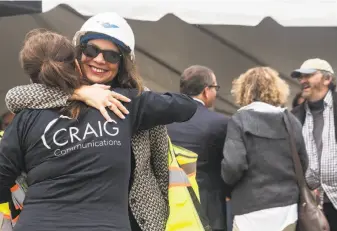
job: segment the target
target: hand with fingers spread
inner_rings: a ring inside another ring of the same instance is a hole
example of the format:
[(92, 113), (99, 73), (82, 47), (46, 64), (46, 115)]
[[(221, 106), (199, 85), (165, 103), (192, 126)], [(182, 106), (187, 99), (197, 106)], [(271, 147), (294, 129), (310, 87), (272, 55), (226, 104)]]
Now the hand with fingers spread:
[(120, 119), (125, 119), (125, 116), (122, 114), (129, 114), (129, 111), (125, 108), (121, 102), (130, 102), (130, 99), (120, 94), (110, 90), (110, 86), (105, 85), (101, 84), (96, 84), (89, 86), (83, 86), (75, 90), (73, 96), (72, 94), (71, 100), (77, 100), (81, 101), (94, 108), (98, 109), (107, 121), (111, 122), (112, 120), (107, 111), (106, 108), (107, 107), (117, 115)]

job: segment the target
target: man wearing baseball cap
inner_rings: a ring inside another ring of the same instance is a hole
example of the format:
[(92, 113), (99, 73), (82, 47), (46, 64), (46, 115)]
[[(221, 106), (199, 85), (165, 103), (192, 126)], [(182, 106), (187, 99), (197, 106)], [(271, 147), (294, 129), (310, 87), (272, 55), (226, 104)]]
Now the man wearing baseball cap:
[(308, 155), (309, 165), (306, 175), (306, 179), (309, 186), (312, 190), (317, 189), (321, 200), (321, 204), (329, 222), (331, 231), (337, 231), (337, 144), (337, 131), (336, 127), (337, 123), (337, 93), (335, 92), (336, 84), (336, 78), (333, 70), (330, 64), (326, 61), (321, 59), (316, 58), (307, 60), (303, 63), (299, 69), (294, 70), (291, 74), (292, 78), (297, 78), (302, 88), (302, 96), (305, 100), (304, 103), (294, 108), (292, 112), (299, 119), (303, 125), (302, 131)]

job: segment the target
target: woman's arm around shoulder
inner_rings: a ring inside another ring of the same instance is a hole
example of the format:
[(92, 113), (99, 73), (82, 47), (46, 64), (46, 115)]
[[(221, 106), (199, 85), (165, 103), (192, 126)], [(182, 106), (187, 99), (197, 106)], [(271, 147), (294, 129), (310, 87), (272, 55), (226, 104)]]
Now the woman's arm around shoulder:
[(13, 112), (16, 113), (26, 108), (33, 109), (44, 109), (64, 107), (68, 105), (70, 101), (81, 101), (85, 103), (89, 106), (93, 107), (99, 110), (106, 120), (111, 120), (106, 109), (106, 106), (120, 118), (125, 118), (123, 114), (128, 114), (126, 108), (122, 105), (120, 101), (125, 102), (129, 102), (130, 100), (122, 95), (121, 95), (110, 90), (110, 86), (100, 84), (96, 84), (89, 86), (83, 86), (77, 89), (75, 89), (72, 95), (68, 94), (61, 89), (57, 88), (48, 87), (42, 84), (30, 84), (26, 85), (18, 86), (9, 90), (5, 99), (8, 109)]
[(29, 84), (15, 87), (11, 89), (7, 92), (5, 100), (8, 109), (14, 113), (20, 112), (22, 110), (26, 108), (35, 109), (42, 109), (62, 107), (66, 106), (68, 101), (71, 97), (71, 95), (67, 94), (58, 88), (51, 88), (46, 86), (42, 84)]

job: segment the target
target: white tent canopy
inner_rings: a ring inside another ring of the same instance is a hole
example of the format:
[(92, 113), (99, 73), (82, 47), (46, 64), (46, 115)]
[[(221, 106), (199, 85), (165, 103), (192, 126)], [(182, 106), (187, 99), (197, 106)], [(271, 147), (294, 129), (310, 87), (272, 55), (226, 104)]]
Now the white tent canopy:
[(103, 6), (105, 11), (114, 11), (126, 18), (136, 20), (156, 21), (168, 14), (172, 14), (184, 21), (190, 24), (234, 25), (244, 25), (255, 26), (261, 22), (265, 17), (271, 17), (283, 26), (337, 26), (337, 1), (331, 0), (210, 0), (206, 1), (184, 0), (143, 0), (139, 1), (135, 0), (98, 0), (93, 4), (87, 0), (69, 0), (65, 1), (53, 0), (42, 1), (42, 12), (46, 12), (60, 4), (66, 3), (82, 15), (90, 16), (101, 12)]
[[(270, 2), (276, 3), (276, 1), (255, 1), (257, 6), (244, 4), (240, 1), (241, 8), (232, 1), (203, 1), (209, 4), (189, 1), (190, 9), (186, 0), (168, 4), (169, 1), (145, 1), (149, 5), (139, 3), (135, 1), (93, 1), (66, 1), (73, 8), (63, 5), (57, 7), (57, 1), (48, 0), (40, 4), (41, 9), (34, 8), (32, 12), (49, 12), (39, 14), (21, 15), (0, 18), (0, 48), (2, 55), (0, 59), (1, 76), (0, 98), (4, 99), (6, 93), (11, 87), (28, 83), (28, 77), (24, 76), (18, 62), (18, 56), (25, 34), (33, 28), (47, 28), (58, 32), (71, 38), (84, 22), (88, 16), (99, 12), (113, 10), (125, 17), (139, 20), (128, 20), (136, 35), (136, 59), (148, 87), (158, 91), (177, 91), (179, 87), (179, 77), (181, 72), (190, 65), (195, 64), (205, 65), (213, 69), (221, 86), (216, 105), (217, 110), (229, 115), (238, 109), (230, 95), (231, 81), (249, 68), (260, 65), (271, 66), (280, 72), (282, 77), (290, 84), (293, 96), (299, 89), (298, 83), (288, 76), (293, 69), (298, 68), (306, 58), (319, 57), (328, 60), (336, 70), (337, 66), (336, 54), (337, 28), (326, 26), (337, 25), (337, 13), (337, 1), (326, 1), (319, 5), (315, 5), (313, 1), (277, 1), (282, 3), (289, 8), (290, 15), (277, 13), (275, 4), (273, 10)], [(315, 6), (317, 14), (302, 14), (301, 8), (311, 11), (307, 6)], [(4, 101), (0, 101), (0, 113), (6, 110)], [(220, 25), (214, 24), (232, 24), (255, 25), (262, 21), (258, 26)], [(283, 25), (297, 27), (284, 27), (277, 23), (275, 19)], [(250, 12), (245, 12), (245, 7), (250, 7)], [(298, 13), (292, 13), (291, 9), (297, 9)], [(197, 22), (199, 25), (188, 24)], [(323, 6), (327, 7), (323, 13)], [(269, 15), (273, 18), (264, 18)]]

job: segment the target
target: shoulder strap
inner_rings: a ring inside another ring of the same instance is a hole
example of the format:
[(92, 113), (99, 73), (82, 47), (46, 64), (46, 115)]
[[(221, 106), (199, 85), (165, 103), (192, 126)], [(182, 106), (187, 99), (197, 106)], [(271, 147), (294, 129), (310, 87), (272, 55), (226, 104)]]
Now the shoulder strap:
[(299, 155), (297, 151), (294, 135), (291, 122), (290, 123), (289, 113), (286, 109), (283, 117), (286, 127), (286, 129), (289, 135), (290, 147), (294, 165), (295, 167), (295, 171), (297, 180), (300, 187), (305, 185), (305, 181), (303, 173), (303, 169), (300, 160)]
[(208, 217), (206, 215), (204, 211), (201, 206), (201, 203), (200, 203), (194, 190), (192, 187), (193, 186), (187, 186), (187, 188), (189, 192), (195, 208), (199, 216), (200, 221), (202, 224), (205, 231), (212, 231), (212, 229), (209, 223)]

